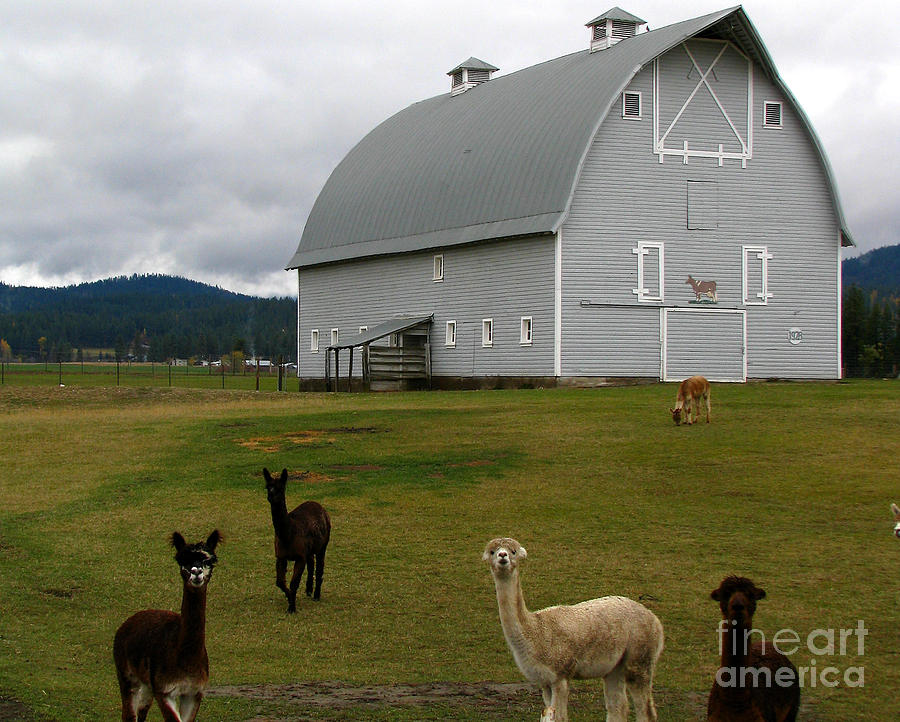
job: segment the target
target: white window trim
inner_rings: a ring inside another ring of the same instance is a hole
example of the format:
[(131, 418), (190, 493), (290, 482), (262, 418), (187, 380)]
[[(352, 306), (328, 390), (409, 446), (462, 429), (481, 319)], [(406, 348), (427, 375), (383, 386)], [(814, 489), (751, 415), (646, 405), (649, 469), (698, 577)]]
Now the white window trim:
[(361, 334), (362, 334), (368, 330), (368, 326), (362, 325), (363, 326), (359, 326), (358, 333)]
[(446, 322), (445, 341), (445, 346), (451, 348), (456, 348), (457, 325), (455, 320), (450, 320)]
[(331, 328), (331, 346), (336, 346), (339, 342), (339, 328)]
[[(643, 112), (642, 93), (638, 91), (624, 91), (622, 94), (622, 118), (628, 120), (641, 120), (643, 116)], [(638, 115), (633, 115), (627, 114), (626, 107), (627, 109), (626, 97), (629, 96), (637, 96), (638, 106)]]
[(310, 351), (313, 353), (319, 353), (319, 329), (311, 329), (310, 344)]
[(493, 347), (493, 318), (482, 319), (482, 347)]
[(522, 316), (520, 322), (520, 345), (527, 346), (533, 345), (533, 316)]
[(444, 258), (443, 254), (438, 254), (433, 257), (433, 281), (438, 282), (442, 282), (444, 279)]
[[(747, 305), (767, 305), (768, 301), (774, 295), (768, 291), (768, 261), (774, 257), (765, 246), (742, 246), (742, 304)], [(750, 297), (751, 290), (748, 283), (748, 258), (752, 253), (761, 265), (760, 271), (761, 275), (760, 289)]]
[[(763, 128), (779, 129), (783, 128), (783, 114), (784, 110), (783, 103), (779, 101), (765, 101), (763, 107)], [(770, 105), (779, 107), (779, 123), (767, 123), (768, 115), (767, 110)]]
[[(651, 302), (658, 303), (663, 302), (665, 285), (664, 280), (664, 244), (660, 242), (638, 242), (637, 247), (632, 249), (632, 253), (636, 255), (638, 264), (637, 273), (637, 288), (633, 288), (632, 293), (636, 294), (638, 302)], [(658, 274), (659, 296), (651, 296), (644, 282), (644, 257), (648, 254), (649, 249), (658, 249)]]

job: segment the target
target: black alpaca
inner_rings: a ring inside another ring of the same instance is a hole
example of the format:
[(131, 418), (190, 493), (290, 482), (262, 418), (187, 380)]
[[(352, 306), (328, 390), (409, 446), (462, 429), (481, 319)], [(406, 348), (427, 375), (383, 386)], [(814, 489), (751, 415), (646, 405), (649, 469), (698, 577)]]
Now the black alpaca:
[[(320, 601), (326, 549), (330, 538), (331, 526), (330, 517), (322, 505), (314, 501), (306, 501), (288, 514), (286, 505), (285, 490), (288, 476), (287, 469), (282, 470), (280, 477), (273, 477), (265, 467), (263, 470), (275, 534), (276, 586), (284, 592), (288, 601), (288, 613), (296, 612), (296, 595), (305, 566), (307, 571), (306, 594)], [(286, 584), (286, 569), (289, 561), (293, 561), (294, 565), (290, 588)], [(313, 594), (313, 577), (315, 573), (315, 589)]]

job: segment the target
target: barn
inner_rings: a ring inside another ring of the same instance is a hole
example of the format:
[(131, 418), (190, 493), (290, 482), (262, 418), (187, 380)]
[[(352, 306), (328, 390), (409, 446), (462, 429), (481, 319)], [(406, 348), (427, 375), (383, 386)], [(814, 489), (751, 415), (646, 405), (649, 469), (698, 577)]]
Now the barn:
[(853, 245), (825, 150), (806, 116), (778, 74), (766, 47), (742, 7), (735, 7), (649, 31), (644, 21), (617, 7), (589, 21), (583, 50), (502, 76), (492, 64), (473, 57), (449, 71), (449, 91), (401, 110), (367, 134), (334, 169), (311, 209), (296, 252), (287, 265), (298, 279), (298, 375), (313, 384), (338, 378), (375, 388), (596, 384), (624, 378), (675, 380), (698, 372), (713, 380), (739, 382), (755, 378), (835, 379), (840, 377), (841, 247)]

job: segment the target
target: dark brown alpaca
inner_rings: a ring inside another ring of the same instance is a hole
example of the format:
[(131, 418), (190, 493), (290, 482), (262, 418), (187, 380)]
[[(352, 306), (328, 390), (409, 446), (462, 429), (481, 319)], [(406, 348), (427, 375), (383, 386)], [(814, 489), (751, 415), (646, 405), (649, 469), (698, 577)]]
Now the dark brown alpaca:
[(122, 722), (144, 721), (155, 698), (166, 722), (194, 722), (209, 676), (208, 656), (205, 645), (207, 587), (216, 561), (215, 549), (224, 537), (215, 529), (205, 542), (188, 545), (180, 533), (174, 532), (170, 540), (176, 551), (175, 558), (180, 567), (183, 584), (181, 614), (166, 610), (146, 610), (135, 613), (120, 626), (115, 634), (113, 652), (122, 701)]
[[(330, 517), (322, 505), (314, 501), (306, 501), (288, 514), (285, 496), (288, 469), (283, 469), (279, 478), (274, 478), (265, 467), (263, 470), (275, 534), (276, 586), (284, 592), (288, 601), (288, 613), (296, 612), (296, 595), (305, 566), (307, 571), (306, 596), (312, 595), (314, 600), (320, 600), (326, 549), (330, 538), (331, 524)], [(285, 584), (287, 564), (291, 560), (295, 564), (289, 589)], [(315, 590), (313, 595), (313, 575), (315, 571)]]
[(775, 649), (772, 644), (760, 641), (750, 642), (753, 616), (757, 601), (765, 597), (766, 592), (744, 577), (728, 576), (710, 596), (719, 603), (723, 618), (720, 629), (721, 665), (708, 699), (707, 719), (716, 722), (795, 722), (799, 708), (800, 690), (797, 670), (787, 657)]

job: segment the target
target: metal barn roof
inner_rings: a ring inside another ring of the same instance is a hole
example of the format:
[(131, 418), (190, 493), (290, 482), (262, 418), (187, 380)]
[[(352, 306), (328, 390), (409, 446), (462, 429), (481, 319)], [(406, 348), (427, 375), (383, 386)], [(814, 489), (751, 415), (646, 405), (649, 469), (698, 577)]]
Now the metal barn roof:
[(369, 256), (407, 252), (499, 238), (556, 233), (563, 222), (583, 163), (594, 135), (625, 87), (646, 64), (693, 36), (726, 38), (754, 59), (794, 106), (820, 156), (829, 180), (845, 246), (853, 243), (846, 226), (831, 169), (820, 142), (807, 117), (779, 77), (766, 48), (741, 7), (734, 7), (637, 35), (595, 54), (587, 49), (490, 80), (453, 98), (449, 92), (414, 104), (392, 116), (367, 134), (335, 168), (312, 207), (296, 253), (286, 268), (299, 268)]

